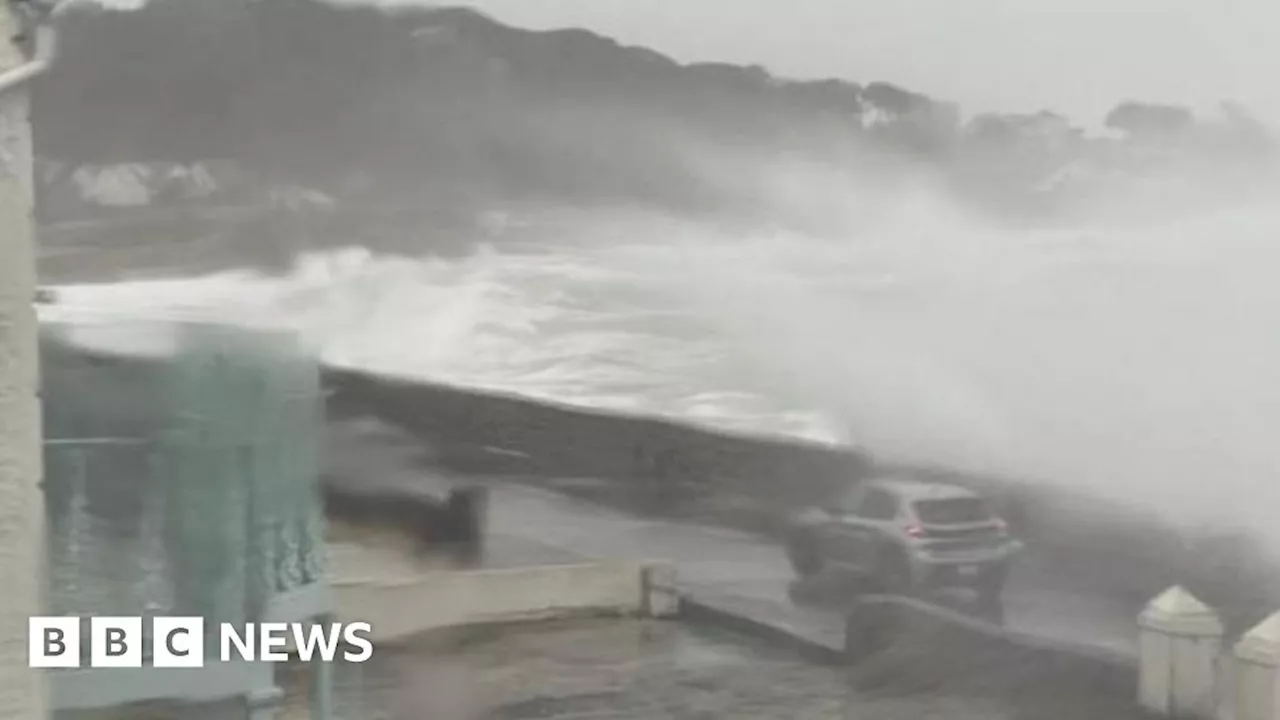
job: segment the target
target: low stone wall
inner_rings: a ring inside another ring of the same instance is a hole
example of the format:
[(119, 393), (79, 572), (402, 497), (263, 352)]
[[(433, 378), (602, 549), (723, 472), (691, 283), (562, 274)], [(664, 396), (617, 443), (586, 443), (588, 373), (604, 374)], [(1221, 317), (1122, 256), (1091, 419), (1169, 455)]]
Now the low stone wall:
[(339, 619), (345, 622), (370, 621), (374, 643), (405, 641), (428, 631), (461, 626), (547, 619), (569, 616), (599, 614), (669, 616), (677, 611), (669, 567), (610, 561), (585, 561), (571, 564), (471, 570), (444, 570), (390, 578), (335, 578), (334, 587)]
[[(832, 491), (880, 470), (904, 470), (974, 487), (993, 499), (1013, 521), (1043, 525), (1038, 515), (1056, 519), (1065, 505), (1062, 492), (1032, 491), (1009, 479), (959, 473), (938, 468), (892, 467), (877, 464), (870, 454), (854, 448), (785, 438), (726, 433), (674, 421), (592, 410), (500, 394), (331, 368), (324, 372), (331, 417), (370, 415), (400, 426), (428, 443), (437, 462), (453, 470), (473, 474), (607, 479), (625, 482), (676, 502), (688, 501), (688, 495), (709, 493), (749, 500), (753, 508), (742, 508), (744, 516), (762, 506), (781, 513), (828, 499)], [(1075, 515), (1092, 512), (1101, 515), (1114, 508), (1084, 507), (1082, 498), (1073, 497)], [(1052, 501), (1052, 513), (1039, 512)]]
[(370, 375), (353, 371), (328, 369), (324, 381), (330, 392), (331, 414), (372, 414), (430, 440), (439, 460), (456, 470), (475, 473), (607, 478), (643, 482), (658, 487), (722, 482), (760, 498), (790, 505), (815, 501), (834, 484), (865, 475), (871, 465), (869, 456), (849, 449), (770, 438), (738, 436), (694, 428), (674, 422), (591, 411), (513, 397)]

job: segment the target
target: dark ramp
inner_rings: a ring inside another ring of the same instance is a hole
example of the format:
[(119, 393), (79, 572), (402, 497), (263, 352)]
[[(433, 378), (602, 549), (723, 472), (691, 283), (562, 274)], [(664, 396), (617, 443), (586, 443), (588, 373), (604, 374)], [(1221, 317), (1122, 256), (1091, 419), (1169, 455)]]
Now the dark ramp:
[(878, 596), (861, 599), (849, 614), (846, 644), (854, 685), (862, 692), (878, 695), (914, 695), (922, 693), (957, 695), (989, 695), (1006, 699), (1037, 717), (1099, 717), (1133, 712), (1136, 716), (1137, 666), (1134, 658), (1093, 647), (1073, 644), (1005, 629), (932, 605), (904, 598)]

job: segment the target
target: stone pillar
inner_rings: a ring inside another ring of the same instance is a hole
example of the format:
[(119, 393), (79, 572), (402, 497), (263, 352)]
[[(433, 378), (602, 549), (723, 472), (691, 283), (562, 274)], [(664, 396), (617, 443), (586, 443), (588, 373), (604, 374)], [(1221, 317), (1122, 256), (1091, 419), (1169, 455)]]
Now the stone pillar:
[(1188, 717), (1213, 718), (1216, 710), (1216, 673), (1224, 629), (1216, 613), (1180, 586), (1174, 586), (1152, 600), (1139, 617), (1140, 636), (1139, 702), (1147, 711), (1166, 717)]
[[(6, 580), (0, 610), (0, 718), (42, 719), (48, 716), (44, 673), (28, 669), (27, 618), (41, 613), (44, 528), (43, 505), (38, 483), (42, 473), (40, 415), (37, 393), (37, 337), (33, 303), (35, 295), (31, 135), (25, 86), (17, 86), (0, 93), (0, 576)], [(10, 41), (19, 31), (7, 3), (0, 10), (0, 74), (27, 63), (25, 55)]]
[(1243, 636), (1234, 648), (1235, 694), (1234, 720), (1275, 720), (1280, 717), (1280, 707), (1277, 703), (1278, 678), (1277, 669), (1280, 665), (1280, 611), (1268, 617)]
[(676, 568), (669, 563), (651, 562), (642, 567), (642, 611), (647, 617), (662, 618), (673, 617), (679, 613), (680, 599), (676, 581), (677, 577)]
[(454, 546), (458, 558), (465, 564), (477, 564), (483, 560), (487, 527), (488, 489), (481, 486), (473, 486), (464, 488), (454, 488), (449, 492), (446, 503), (446, 510), (451, 530), (448, 542)]

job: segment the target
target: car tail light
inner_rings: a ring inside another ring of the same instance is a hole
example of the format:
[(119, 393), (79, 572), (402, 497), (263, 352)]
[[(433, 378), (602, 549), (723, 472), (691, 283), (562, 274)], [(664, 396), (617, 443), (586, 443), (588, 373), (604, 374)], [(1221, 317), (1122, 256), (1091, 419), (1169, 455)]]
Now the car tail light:
[(927, 533), (923, 527), (919, 525), (910, 525), (905, 528), (905, 530), (908, 536), (919, 539), (926, 537)]

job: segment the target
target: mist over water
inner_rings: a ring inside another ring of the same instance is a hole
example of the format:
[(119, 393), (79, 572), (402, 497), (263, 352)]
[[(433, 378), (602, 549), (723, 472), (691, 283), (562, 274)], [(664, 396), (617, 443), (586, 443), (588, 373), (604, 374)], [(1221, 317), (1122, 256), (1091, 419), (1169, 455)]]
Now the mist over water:
[(787, 238), (756, 242), (753, 252), (694, 253), (681, 261), (692, 303), (706, 313), (757, 376), (774, 379), (773, 393), (813, 410), (844, 437), (887, 456), (1009, 473), (1045, 482), (1066, 483), (1157, 509), (1183, 520), (1269, 529), (1278, 457), (1271, 429), (1280, 417), (1280, 341), (1267, 329), (1280, 307), (1280, 292), (1271, 276), (1280, 217), (1266, 209), (1241, 210), (1140, 229), (1075, 231), (1003, 231), (957, 221), (956, 217), (913, 205), (861, 241)]

